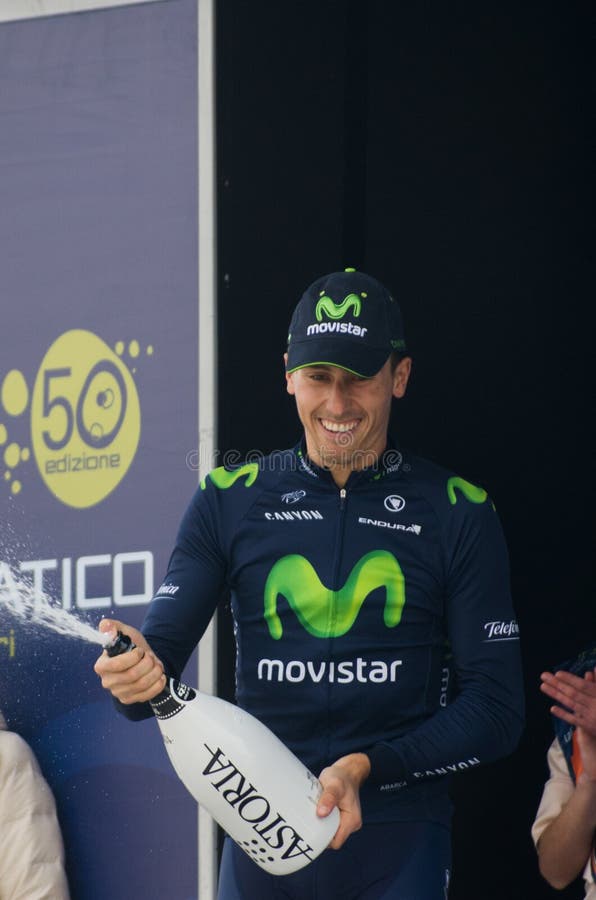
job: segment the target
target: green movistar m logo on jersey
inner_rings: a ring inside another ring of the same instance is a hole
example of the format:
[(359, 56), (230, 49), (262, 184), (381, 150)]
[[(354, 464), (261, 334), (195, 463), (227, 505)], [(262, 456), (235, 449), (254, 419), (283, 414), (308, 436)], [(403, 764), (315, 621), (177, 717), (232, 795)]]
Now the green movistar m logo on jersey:
[(456, 491), (460, 491), (470, 503), (481, 504), (485, 502), (488, 496), (485, 490), (472, 484), (464, 479), (456, 476), (448, 478), (447, 485), (447, 491), (450, 503), (454, 506), (457, 502), (457, 496)]
[[(255, 481), (258, 475), (258, 463), (248, 463), (234, 470), (227, 470), (223, 466), (212, 470), (207, 476), (218, 489), (224, 490), (232, 486), (238, 480), (244, 477), (244, 481), (245, 487), (250, 487)], [(206, 478), (200, 482), (201, 489), (206, 489)]]
[(296, 554), (287, 555), (276, 562), (269, 573), (264, 590), (264, 614), (271, 636), (277, 640), (282, 637), (283, 627), (277, 612), (277, 599), (280, 594), (285, 598), (301, 624), (310, 635), (320, 638), (338, 637), (347, 633), (353, 625), (364, 601), (369, 594), (378, 588), (386, 588), (384, 619), (385, 627), (392, 628), (399, 624), (405, 602), (405, 583), (403, 573), (395, 557), (387, 551), (377, 550), (364, 555), (354, 566), (342, 588), (333, 590), (323, 585), (311, 563), (303, 556)]

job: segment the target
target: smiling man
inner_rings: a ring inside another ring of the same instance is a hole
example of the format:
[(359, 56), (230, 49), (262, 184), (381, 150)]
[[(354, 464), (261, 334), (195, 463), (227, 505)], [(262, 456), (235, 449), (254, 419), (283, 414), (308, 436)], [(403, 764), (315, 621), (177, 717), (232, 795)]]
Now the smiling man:
[(405, 393), (411, 360), (406, 358), (399, 362), (389, 359), (377, 373), (368, 377), (362, 376), (333, 365), (314, 365), (287, 372), (287, 391), (295, 396), (298, 413), (304, 429), (308, 454), (315, 464), (330, 470), (337, 485), (343, 487), (351, 472), (377, 464), (387, 444), (387, 431), (392, 397), (401, 397)]
[(330, 849), (305, 868), (281, 879), (264, 872), (245, 852), (226, 838), (220, 871), (219, 900), (445, 900), (451, 870), (449, 776), (512, 752), (522, 731), (523, 699), (517, 627), (510, 596), (507, 554), (499, 520), (486, 491), (455, 474), (404, 451), (387, 435), (392, 402), (405, 394), (411, 368), (398, 304), (376, 279), (348, 269), (314, 281), (293, 312), (286, 358), (286, 388), (295, 399), (305, 436), (295, 448), (234, 468), (215, 468), (198, 489), (185, 514), (165, 578), (150, 607), (142, 632), (116, 624), (133, 637), (138, 649), (117, 658), (100, 657), (95, 669), (131, 719), (151, 714), (146, 702), (162, 689), (166, 674), (178, 677), (213, 615), (225, 584), (230, 588), (237, 650), (237, 703), (265, 723), (320, 779), (323, 788), (316, 812), (323, 817), (337, 806), (341, 819)]
[[(330, 469), (338, 486), (343, 487), (351, 471), (377, 465), (386, 445), (392, 397), (401, 398), (405, 393), (411, 368), (411, 359), (406, 355), (401, 315), (398, 305), (377, 280), (351, 270), (318, 279), (305, 293), (292, 318), (285, 361), (288, 393), (295, 395), (298, 413), (304, 428), (308, 455), (318, 465)], [(350, 320), (351, 316), (359, 322), (357, 326)], [(333, 297), (344, 297), (339, 303)]]

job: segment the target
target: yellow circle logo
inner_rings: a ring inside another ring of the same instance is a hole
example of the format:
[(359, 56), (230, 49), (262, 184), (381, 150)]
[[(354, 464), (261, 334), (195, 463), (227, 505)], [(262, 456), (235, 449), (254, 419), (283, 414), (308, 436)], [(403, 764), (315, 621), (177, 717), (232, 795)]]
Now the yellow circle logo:
[(85, 508), (95, 505), (109, 495), (124, 477), (134, 458), (139, 443), (141, 422), (140, 407), (136, 386), (129, 370), (105, 342), (87, 330), (72, 330), (63, 334), (51, 345), (42, 362), (34, 386), (31, 405), (31, 437), (35, 459), (42, 478), (49, 489), (63, 503), (76, 508)]

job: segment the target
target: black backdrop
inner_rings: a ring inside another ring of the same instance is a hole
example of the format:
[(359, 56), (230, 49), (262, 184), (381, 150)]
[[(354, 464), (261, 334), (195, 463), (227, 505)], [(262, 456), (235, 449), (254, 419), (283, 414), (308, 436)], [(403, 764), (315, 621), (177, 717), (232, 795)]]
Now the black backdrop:
[[(594, 116), (594, 7), (587, 3), (471, 3), (309, 0), (298, 2), (224, 0), (218, 4), (218, 126), (219, 448), (267, 451), (293, 443), (299, 434), (292, 400), (285, 394), (281, 359), (291, 310), (305, 286), (322, 273), (352, 265), (382, 279), (401, 301), (415, 366), (409, 394), (395, 409), (394, 429), (401, 443), (485, 486), (497, 505), (508, 539), (526, 675), (527, 728), (518, 751), (511, 758), (460, 777), (456, 787), (453, 900), (538, 900), (550, 897), (582, 897), (581, 885), (558, 894), (540, 880), (529, 832), (545, 775), (545, 752), (551, 737), (547, 704), (538, 691), (539, 672), (572, 655), (593, 636), (594, 563), (592, 409), (594, 352), (589, 313), (593, 304)], [(232, 693), (233, 648), (225, 612), (220, 621), (220, 685), (223, 695)]]

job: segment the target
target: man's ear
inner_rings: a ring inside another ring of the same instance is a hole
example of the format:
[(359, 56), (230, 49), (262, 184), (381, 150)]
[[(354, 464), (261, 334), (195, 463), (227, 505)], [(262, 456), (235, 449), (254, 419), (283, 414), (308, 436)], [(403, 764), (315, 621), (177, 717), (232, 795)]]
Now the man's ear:
[(412, 367), (412, 361), (410, 357), (404, 357), (398, 364), (395, 369), (393, 375), (393, 389), (392, 393), (395, 398), (401, 398), (405, 395)]
[[(296, 392), (295, 391), (293, 381), (293, 373), (288, 373), (286, 369), (285, 375), (286, 379), (286, 388), (288, 393), (292, 395)], [(288, 355), (286, 352), (283, 356), (284, 362), (284, 366), (287, 370)]]

